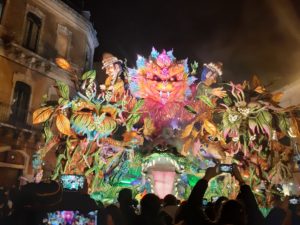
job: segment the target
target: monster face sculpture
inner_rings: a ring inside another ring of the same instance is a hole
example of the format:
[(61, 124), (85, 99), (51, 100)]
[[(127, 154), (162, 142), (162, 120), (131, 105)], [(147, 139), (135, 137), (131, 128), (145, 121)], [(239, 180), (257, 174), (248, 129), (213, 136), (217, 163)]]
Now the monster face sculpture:
[(153, 48), (149, 60), (147, 60), (141, 56), (138, 56), (136, 69), (129, 69), (130, 87), (131, 93), (136, 97), (150, 99), (156, 102), (164, 105), (170, 102), (178, 102), (183, 101), (190, 91), (189, 88), (188, 77), (189, 71), (187, 63), (187, 60), (177, 61), (173, 55), (171, 50), (167, 52), (164, 50), (160, 54)]
[(161, 131), (163, 127), (167, 127), (174, 123), (179, 123), (188, 120), (192, 117), (187, 114), (184, 108), (188, 101), (191, 101), (192, 92), (190, 88), (196, 78), (192, 76), (189, 76), (189, 70), (187, 60), (176, 60), (171, 50), (167, 52), (164, 50), (160, 53), (153, 48), (149, 60), (139, 55), (136, 64), (137, 68), (133, 69), (129, 68), (128, 72), (129, 87), (131, 94), (135, 97), (144, 99), (143, 111), (145, 112), (144, 116), (149, 116), (154, 123), (156, 132)]

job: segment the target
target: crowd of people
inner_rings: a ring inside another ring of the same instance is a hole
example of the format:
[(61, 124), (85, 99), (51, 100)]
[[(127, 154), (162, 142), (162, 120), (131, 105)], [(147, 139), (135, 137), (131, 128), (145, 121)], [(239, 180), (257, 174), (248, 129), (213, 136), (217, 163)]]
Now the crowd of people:
[(300, 204), (291, 207), (288, 196), (282, 202), (280, 198), (273, 198), (273, 207), (267, 217), (264, 217), (258, 205), (250, 187), (246, 184), (240, 174), (238, 169), (234, 164), (232, 174), (239, 183), (240, 187), (240, 192), (236, 199), (231, 199), (221, 196), (214, 202), (210, 202), (206, 205), (203, 204), (204, 195), (207, 188), (209, 180), (219, 174), (218, 167), (214, 167), (208, 168), (205, 175), (194, 187), (187, 201), (179, 202), (174, 195), (166, 195), (162, 202), (155, 194), (148, 194), (143, 197), (140, 203), (139, 214), (136, 213), (135, 205), (129, 189), (124, 189), (120, 192), (118, 200), (120, 206), (112, 205), (105, 208), (103, 212), (103, 219), (102, 224), (109, 225), (230, 225), (300, 225)]
[[(232, 174), (239, 183), (240, 187), (240, 191), (236, 199), (231, 199), (221, 196), (215, 201), (204, 204), (204, 195), (211, 179), (219, 174), (218, 166), (207, 169), (204, 177), (198, 181), (187, 200), (181, 202), (174, 196), (169, 194), (162, 200), (156, 195), (152, 193), (146, 194), (139, 203), (133, 198), (131, 189), (124, 188), (120, 191), (117, 199), (117, 203), (105, 206), (100, 203), (97, 207), (98, 214), (95, 218), (91, 217), (92, 214), (89, 215), (89, 223), (84, 224), (82, 221), (88, 221), (83, 219), (67, 220), (63, 223), (57, 223), (57, 225), (65, 224), (68, 225), (83, 225), (95, 223), (103, 225), (230, 225), (300, 225), (300, 204), (291, 205), (288, 197), (282, 200), (279, 196), (273, 198), (273, 207), (268, 215), (264, 217), (260, 210), (253, 193), (251, 189), (244, 181), (237, 167), (234, 164)], [(0, 217), (0, 225), (10, 224), (15, 225), (27, 224), (36, 225), (31, 222), (26, 224), (26, 219), (22, 219), (16, 220), (15, 217), (23, 216), (30, 212), (32, 216), (39, 210), (40, 206), (32, 210), (28, 210), (28, 204), (25, 208), (19, 205), (17, 190), (14, 188), (10, 190), (0, 189)], [(85, 202), (69, 196), (68, 202), (76, 208), (76, 204), (81, 205)], [(60, 212), (59, 216), (65, 214), (83, 215), (78, 208), (79, 211)], [(40, 224), (48, 224), (55, 225), (53, 218)], [(24, 210), (27, 212), (22, 214), (17, 210)]]
[(12, 186), (12, 187), (8, 189), (9, 188), (0, 187), (0, 218), (8, 217), (8, 216), (12, 215), (13, 211), (14, 203), (16, 200), (18, 189), (14, 186)]

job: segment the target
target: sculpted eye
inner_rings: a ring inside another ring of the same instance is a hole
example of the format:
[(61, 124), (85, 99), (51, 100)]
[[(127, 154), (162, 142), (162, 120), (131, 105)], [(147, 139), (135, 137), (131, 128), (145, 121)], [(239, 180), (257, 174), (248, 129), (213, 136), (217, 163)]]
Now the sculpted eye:
[(92, 110), (88, 108), (83, 108), (79, 111), (81, 112), (88, 113), (88, 112), (92, 112)]
[(177, 78), (175, 77), (171, 77), (169, 80), (172, 82), (176, 82), (177, 80)]
[(161, 79), (156, 75), (154, 75), (153, 78), (153, 80), (157, 81), (161, 81)]
[(108, 117), (112, 117), (112, 114), (108, 112), (106, 112), (106, 116)]

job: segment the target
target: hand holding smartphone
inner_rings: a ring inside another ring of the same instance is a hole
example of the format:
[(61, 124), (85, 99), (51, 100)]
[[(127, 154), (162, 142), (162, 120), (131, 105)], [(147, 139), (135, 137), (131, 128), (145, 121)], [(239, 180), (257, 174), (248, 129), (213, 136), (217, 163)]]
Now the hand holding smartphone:
[(85, 178), (84, 176), (78, 175), (63, 174), (60, 178), (60, 181), (64, 190), (67, 191), (79, 191), (83, 189), (84, 188)]
[(300, 199), (299, 198), (295, 196), (291, 196), (289, 199), (289, 204), (291, 205), (295, 205), (300, 204)]
[(219, 196), (215, 196), (211, 197), (211, 202), (214, 203), (219, 199)]
[(241, 185), (245, 183), (241, 175), (237, 165), (235, 164), (220, 164), (218, 167), (218, 173), (231, 173), (240, 184)]
[(219, 167), (219, 171), (225, 173), (232, 173), (233, 169), (233, 165), (231, 164), (220, 164)]

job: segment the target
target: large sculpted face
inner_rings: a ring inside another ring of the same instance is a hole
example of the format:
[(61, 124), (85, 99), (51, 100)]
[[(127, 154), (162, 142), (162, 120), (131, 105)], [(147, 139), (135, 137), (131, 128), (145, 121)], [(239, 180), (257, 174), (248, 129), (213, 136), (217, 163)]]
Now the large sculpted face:
[(120, 70), (120, 65), (116, 63), (114, 64), (112, 64), (106, 67), (105, 69), (105, 73), (109, 76), (111, 76), (114, 80), (116, 77), (119, 73), (121, 69)]
[(178, 102), (183, 101), (189, 89), (188, 80), (188, 68), (186, 60), (181, 61), (177, 61), (174, 57), (171, 51), (168, 52), (164, 51), (160, 54), (153, 48), (150, 59), (148, 60), (138, 55), (137, 64), (137, 69), (129, 69), (130, 85), (131, 92), (137, 97), (146, 99), (149, 98), (159, 103), (164, 104), (171, 102)]

